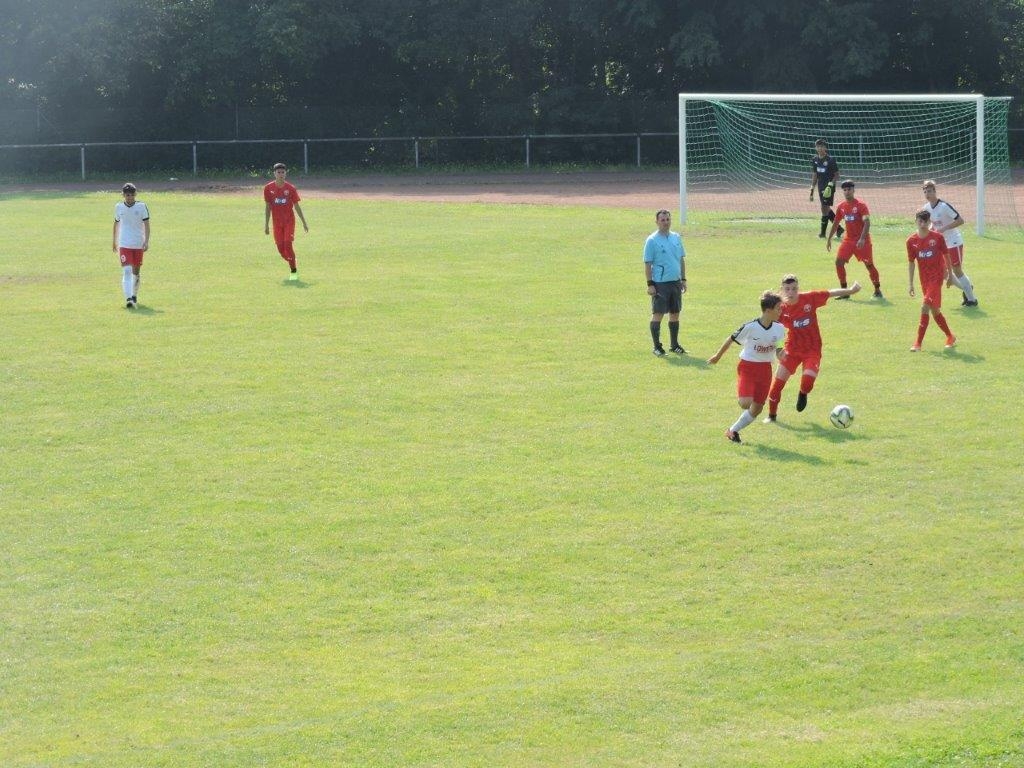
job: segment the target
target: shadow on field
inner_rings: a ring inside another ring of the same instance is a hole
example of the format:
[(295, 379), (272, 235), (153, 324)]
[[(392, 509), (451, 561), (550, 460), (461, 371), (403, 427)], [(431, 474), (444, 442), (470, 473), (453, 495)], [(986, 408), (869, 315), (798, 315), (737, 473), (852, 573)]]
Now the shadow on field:
[(138, 304), (131, 310), (125, 310), (134, 316), (151, 316), (165, 313), (162, 310), (156, 309), (146, 305)]
[(970, 354), (966, 354), (960, 351), (957, 346), (951, 349), (933, 350), (927, 353), (933, 357), (953, 360), (967, 364), (977, 364), (985, 361), (984, 356)]
[(988, 314), (979, 306), (975, 307), (971, 307), (961, 306), (962, 313), (957, 313), (956, 317), (971, 321), (988, 318)]
[(678, 367), (708, 367), (705, 360), (701, 358), (687, 354), (670, 354), (662, 359), (665, 363)]
[(293, 281), (286, 278), (281, 282), (284, 287), (299, 289), (304, 289), (309, 288), (312, 284), (300, 279)]
[(789, 450), (783, 449), (770, 445), (754, 444), (752, 446), (759, 456), (761, 458), (787, 462), (800, 462), (813, 465), (821, 465), (825, 463), (823, 459)]

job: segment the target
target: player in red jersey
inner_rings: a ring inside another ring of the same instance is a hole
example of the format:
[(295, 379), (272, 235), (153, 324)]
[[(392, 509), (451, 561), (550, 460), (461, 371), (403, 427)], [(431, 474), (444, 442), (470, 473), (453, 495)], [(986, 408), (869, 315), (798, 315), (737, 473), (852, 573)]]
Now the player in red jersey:
[(940, 233), (930, 229), (931, 215), (928, 210), (920, 210), (916, 216), (917, 231), (907, 239), (906, 244), (908, 262), (909, 294), (912, 298), (915, 294), (914, 283), (915, 264), (919, 272), (923, 301), (916, 341), (911, 348), (912, 353), (919, 351), (931, 316), (946, 335), (945, 349), (950, 349), (956, 344), (956, 338), (952, 333), (941, 311), (942, 290), (944, 282), (949, 279), (951, 268), (950, 258), (944, 236)]
[(846, 225), (845, 236), (840, 243), (835, 262), (836, 271), (841, 287), (846, 289), (847, 283), (846, 265), (853, 255), (866, 266), (874, 288), (873, 298), (882, 299), (879, 274), (873, 263), (872, 245), (870, 237), (870, 213), (867, 205), (854, 196), (855, 185), (852, 180), (846, 179), (841, 184), (845, 199), (836, 207), (835, 216), (826, 244), (827, 251), (831, 251), (832, 239), (841, 223)]
[(790, 376), (802, 366), (802, 372), (796, 410), (801, 412), (806, 408), (807, 397), (813, 388), (820, 369), (822, 342), (817, 316), (817, 309), (825, 305), (830, 298), (845, 298), (860, 291), (861, 287), (857, 281), (849, 288), (803, 292), (799, 292), (799, 283), (796, 275), (788, 274), (782, 279), (780, 291), (782, 298), (782, 307), (779, 322), (788, 329), (785, 344), (768, 397), (769, 413), (763, 422), (768, 423), (776, 421), (781, 394)]
[(297, 189), (286, 180), (287, 166), (281, 162), (273, 166), (275, 180), (267, 184), (263, 189), (265, 204), (265, 234), (270, 235), (270, 221), (273, 216), (275, 243), (281, 256), (288, 264), (290, 268), (289, 280), (298, 281), (296, 258), (293, 246), (295, 227), (295, 213), (299, 216), (305, 231), (308, 232), (308, 227), (299, 203), (301, 199)]

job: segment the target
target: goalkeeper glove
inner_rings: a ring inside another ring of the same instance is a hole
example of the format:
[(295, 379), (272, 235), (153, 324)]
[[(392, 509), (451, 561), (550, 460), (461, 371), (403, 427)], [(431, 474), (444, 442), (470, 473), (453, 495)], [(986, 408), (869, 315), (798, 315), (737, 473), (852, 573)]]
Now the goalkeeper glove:
[(823, 196), (828, 197), (832, 197), (834, 193), (834, 182), (829, 182), (825, 187), (823, 191)]

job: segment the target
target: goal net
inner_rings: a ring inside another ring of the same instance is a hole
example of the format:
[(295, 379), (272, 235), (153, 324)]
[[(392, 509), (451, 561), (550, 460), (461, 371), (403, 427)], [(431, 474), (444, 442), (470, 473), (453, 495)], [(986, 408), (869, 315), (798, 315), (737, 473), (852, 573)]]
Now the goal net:
[[(921, 180), (935, 179), (941, 197), (951, 202), (980, 235), (989, 225), (1019, 229), (1009, 158), (1007, 124), (1010, 99), (979, 96), (906, 96), (679, 94), (680, 214), (684, 222), (689, 211), (720, 211), (760, 217), (820, 216), (817, 197), (809, 203), (815, 140), (824, 137), (843, 177), (857, 182), (857, 193), (876, 215), (910, 219), (924, 202)], [(843, 199), (837, 188), (836, 202)]]

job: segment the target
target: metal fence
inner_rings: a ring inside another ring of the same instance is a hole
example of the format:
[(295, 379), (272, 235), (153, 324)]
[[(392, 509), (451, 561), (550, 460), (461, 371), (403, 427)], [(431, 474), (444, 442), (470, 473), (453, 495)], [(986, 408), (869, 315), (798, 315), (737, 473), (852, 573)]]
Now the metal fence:
[[(430, 136), (352, 137), (289, 139), (235, 139), (155, 141), (118, 141), (0, 144), (0, 175), (73, 174), (84, 180), (92, 173), (169, 172), (197, 176), (203, 171), (251, 169), (261, 173), (273, 162), (282, 161), (308, 174), (311, 170), (336, 168), (381, 170), (407, 168), (449, 167), (455, 165), (542, 167), (557, 164), (599, 164), (647, 166), (674, 165), (678, 160), (678, 134), (674, 132), (627, 132)], [(1024, 128), (1009, 128), (1010, 162), (1024, 161)]]
[(526, 168), (553, 163), (608, 163), (640, 166), (674, 163), (677, 158), (677, 132), (642, 132), (634, 133), (578, 133), (499, 135), (356, 137), (289, 139), (255, 139), (52, 143), (0, 145), (0, 171), (37, 173), (43, 165), (51, 172), (77, 171), (83, 180), (92, 172), (152, 169), (186, 172), (198, 177), (201, 169), (266, 168), (272, 161), (284, 161), (309, 173), (311, 168), (356, 167), (424, 167), (457, 164), (490, 164), (521, 165)]

